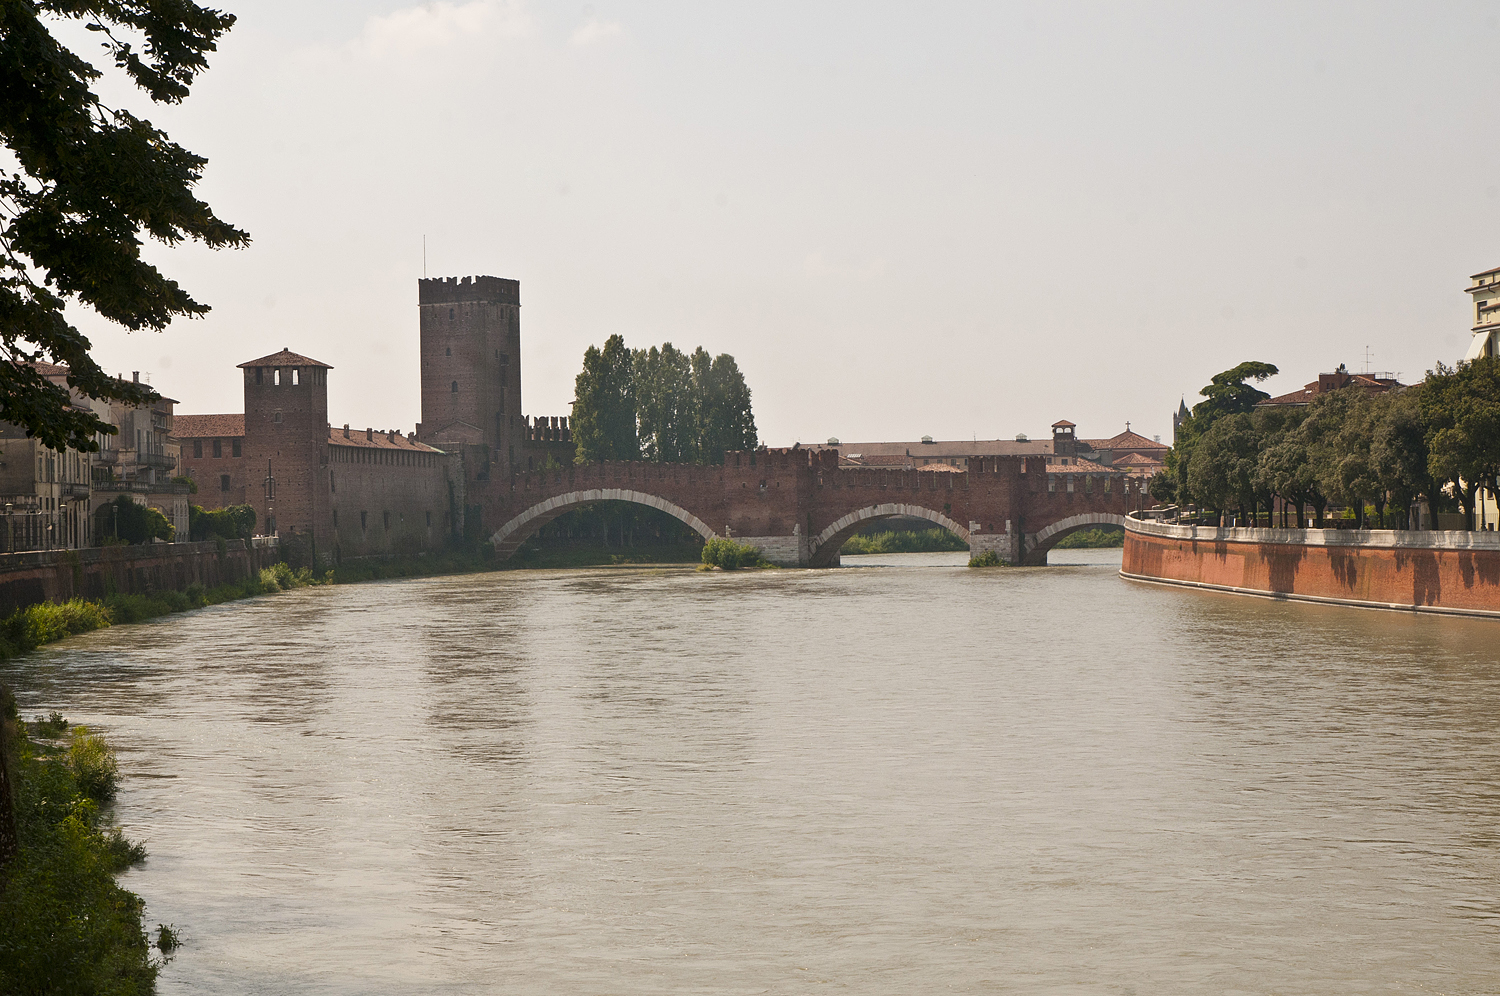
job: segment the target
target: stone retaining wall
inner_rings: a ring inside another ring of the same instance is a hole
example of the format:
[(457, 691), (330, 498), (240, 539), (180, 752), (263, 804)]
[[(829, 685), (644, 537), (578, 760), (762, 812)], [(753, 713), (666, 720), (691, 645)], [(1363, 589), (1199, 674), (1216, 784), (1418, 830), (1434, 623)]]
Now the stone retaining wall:
[(1125, 578), (1271, 597), (1416, 611), (1500, 617), (1500, 534), (1490, 532), (1227, 528), (1177, 525), (1131, 518), (1127, 519), (1121, 575)]
[(183, 590), (194, 582), (210, 587), (242, 580), (279, 560), (277, 540), (259, 538), (253, 541), (225, 541), (222, 551), (218, 542), (152, 544), (133, 546), (116, 546), (0, 555), (0, 618), (23, 606), (48, 601), (63, 601), (75, 597), (99, 599), (110, 593), (148, 594), (168, 590)]

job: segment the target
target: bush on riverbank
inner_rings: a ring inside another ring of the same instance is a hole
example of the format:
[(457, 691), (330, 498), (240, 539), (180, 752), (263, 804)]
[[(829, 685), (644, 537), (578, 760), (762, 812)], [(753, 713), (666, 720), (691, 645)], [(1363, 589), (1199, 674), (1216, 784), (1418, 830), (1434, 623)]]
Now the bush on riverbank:
[(725, 570), (771, 566), (763, 558), (759, 549), (747, 544), (742, 544), (726, 538), (713, 538), (704, 543), (701, 555), (703, 569), (719, 568)]
[(116, 770), (114, 754), (101, 738), (78, 726), (65, 743), (55, 740), (68, 726), (60, 716), (32, 725), (20, 722), (9, 690), (0, 685), (0, 751), (12, 788), (17, 848), (0, 871), (0, 993), (142, 996), (152, 993), (159, 964), (152, 958), (142, 919), (144, 905), (140, 897), (116, 884), (113, 876), (145, 858), (144, 849), (125, 838), (102, 806), (113, 796)]
[(851, 536), (840, 548), (841, 555), (883, 554), (896, 553), (964, 551), (968, 549), (968, 544), (958, 536), (941, 527), (916, 531), (886, 531)]
[(967, 565), (972, 568), (985, 568), (1009, 566), (994, 550), (987, 550), (980, 554), (971, 557)]

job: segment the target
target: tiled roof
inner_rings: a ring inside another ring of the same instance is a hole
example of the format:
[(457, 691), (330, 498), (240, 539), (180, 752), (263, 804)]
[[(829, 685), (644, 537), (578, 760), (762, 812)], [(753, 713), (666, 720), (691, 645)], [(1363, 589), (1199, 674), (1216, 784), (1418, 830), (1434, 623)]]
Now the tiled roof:
[(1103, 465), (1084, 459), (1069, 458), (1072, 462), (1067, 464), (1051, 461), (1047, 463), (1047, 472), (1054, 474), (1110, 474), (1119, 472)]
[(1071, 427), (1076, 428), (1076, 424), (1064, 419), (1052, 424), (1052, 428), (1067, 427)]
[(369, 448), (418, 452), (439, 453), (443, 451), (424, 443), (418, 442), (394, 430), (370, 430), (370, 438), (367, 438), (367, 429), (349, 429), (329, 427), (328, 442), (332, 445), (348, 447)]
[(176, 438), (241, 437), (245, 434), (243, 414), (209, 414), (205, 415), (176, 415), (173, 420), (172, 436)]
[(332, 369), (331, 365), (322, 362), (293, 352), (285, 348), (283, 350), (260, 358), (239, 364), (238, 368), (267, 367), (319, 367)]
[(1127, 430), (1107, 439), (1092, 439), (1084, 440), (1090, 447), (1096, 450), (1140, 449), (1168, 449), (1166, 445), (1150, 439), (1130, 430)]
[(1113, 466), (1118, 467), (1122, 465), (1146, 465), (1157, 466), (1162, 464), (1161, 460), (1151, 458), (1139, 453), (1132, 452), (1114, 460)]

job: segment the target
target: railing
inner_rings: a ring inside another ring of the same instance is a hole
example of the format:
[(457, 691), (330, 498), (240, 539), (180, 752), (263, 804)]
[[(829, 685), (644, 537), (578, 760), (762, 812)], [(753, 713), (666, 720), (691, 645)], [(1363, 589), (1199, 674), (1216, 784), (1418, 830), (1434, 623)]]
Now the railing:
[(191, 494), (191, 485), (173, 482), (154, 483), (131, 480), (117, 480), (115, 481), (97, 481), (92, 485), (94, 492), (150, 494)]

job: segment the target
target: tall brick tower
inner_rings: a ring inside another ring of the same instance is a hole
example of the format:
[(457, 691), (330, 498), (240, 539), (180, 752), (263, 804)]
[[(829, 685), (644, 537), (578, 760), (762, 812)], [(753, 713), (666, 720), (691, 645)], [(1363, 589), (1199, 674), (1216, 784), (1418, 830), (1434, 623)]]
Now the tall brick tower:
[[(246, 501), (256, 509), (258, 530), (286, 534), (293, 531), (311, 536), (319, 550), (329, 549), (332, 536), (329, 525), (327, 375), (331, 365), (285, 350), (240, 364), (244, 377)], [(268, 496), (265, 478), (274, 478), (274, 493)]]
[(433, 445), (450, 444), (489, 445), (492, 459), (504, 466), (515, 466), (524, 436), (521, 403), (519, 281), (489, 276), (419, 279), (422, 420), (418, 437)]

